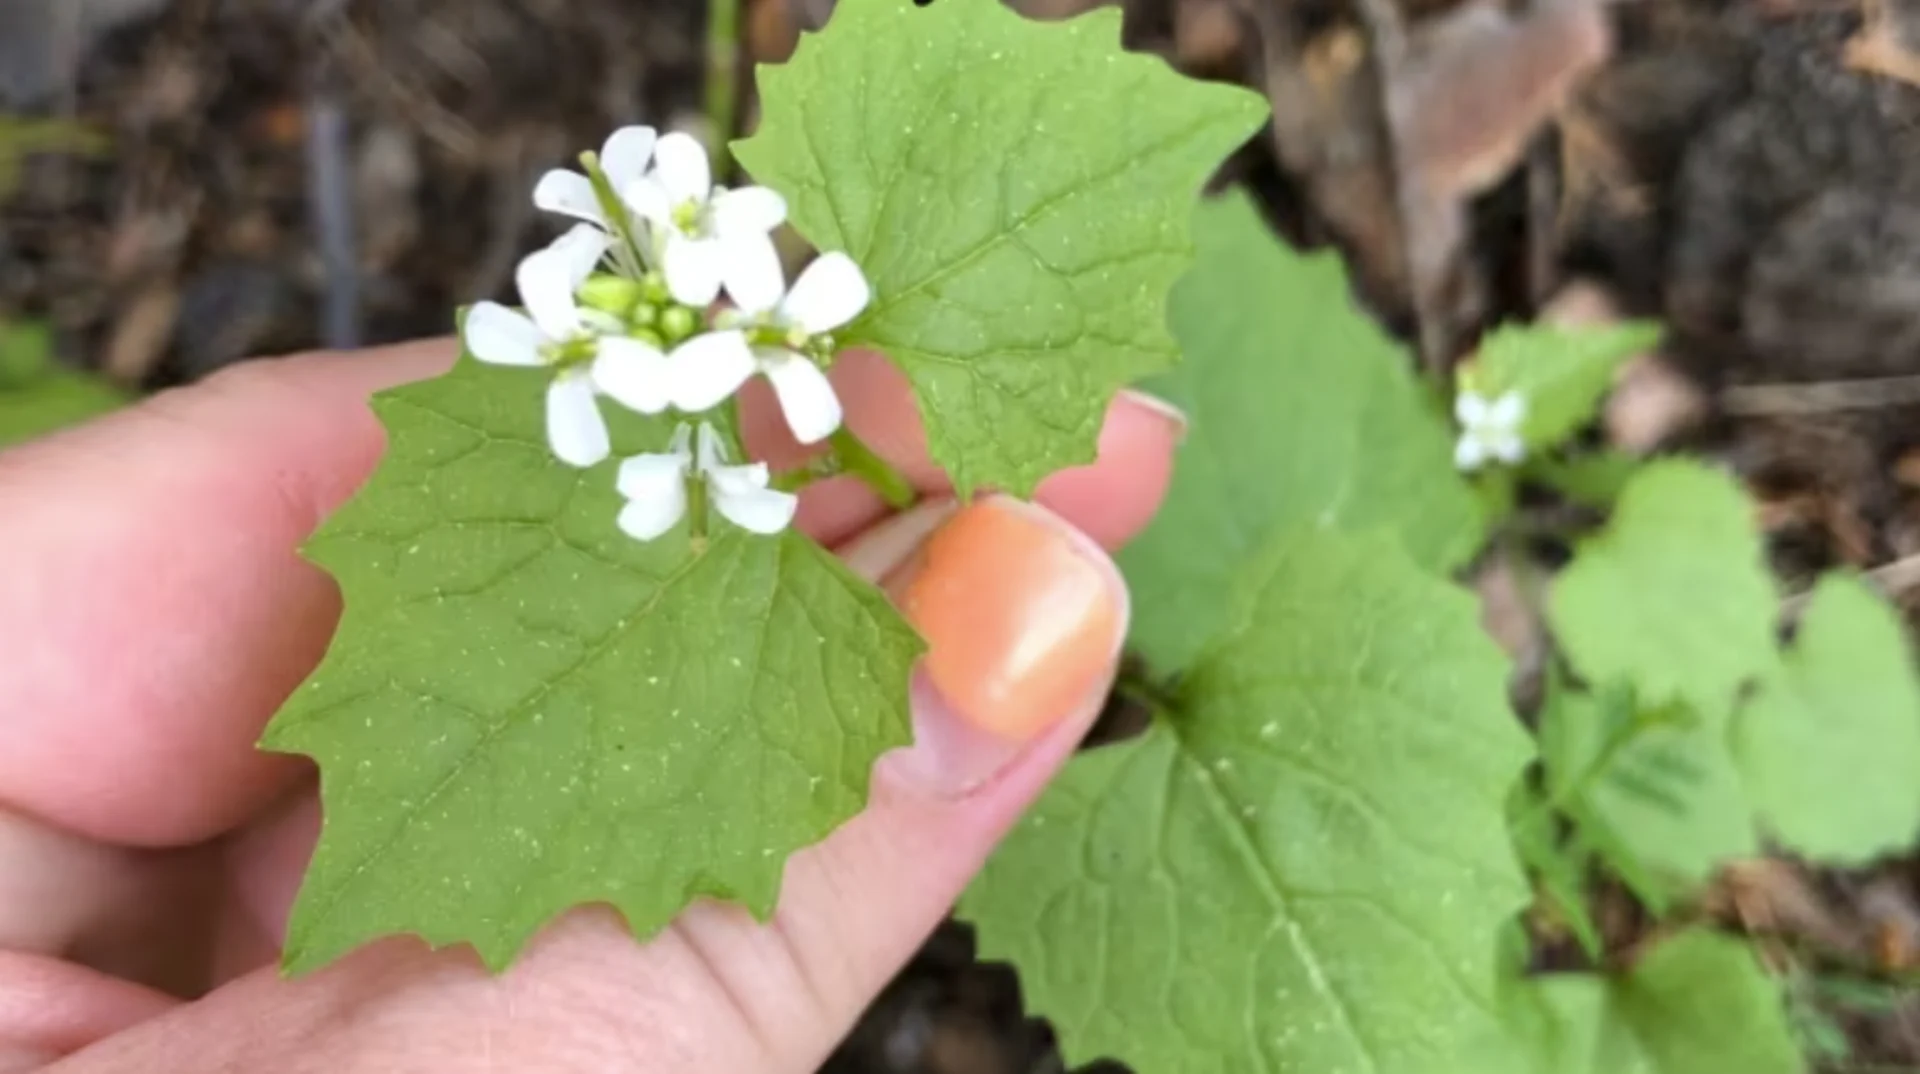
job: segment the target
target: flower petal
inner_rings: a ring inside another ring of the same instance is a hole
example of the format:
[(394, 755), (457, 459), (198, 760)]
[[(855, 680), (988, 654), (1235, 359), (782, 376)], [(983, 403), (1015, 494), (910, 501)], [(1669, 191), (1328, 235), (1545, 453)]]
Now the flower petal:
[(723, 237), (715, 241), (721, 250), (720, 261), (723, 283), (729, 296), (740, 310), (750, 315), (759, 314), (775, 308), (779, 304), (785, 289), (784, 275), (777, 250), (771, 239), (762, 232)]
[(672, 402), (672, 371), (667, 357), (654, 347), (639, 340), (621, 336), (605, 336), (598, 341), (598, 353), (591, 367), (591, 378), (596, 388), (625, 407), (641, 414), (650, 415), (664, 412)]
[(804, 357), (788, 351), (759, 349), (756, 353), (761, 368), (771, 381), (788, 424), (799, 443), (810, 444), (822, 440), (839, 427), (842, 419), (842, 407), (832, 386), (824, 372)]
[(575, 226), (554, 240), (546, 249), (565, 265), (572, 290), (577, 290), (593, 272), (611, 245), (611, 238), (606, 231), (591, 224), (582, 223)]
[(617, 191), (644, 176), (653, 156), (658, 137), (654, 128), (642, 125), (634, 125), (618, 129), (605, 141), (600, 154), (600, 163), (611, 186)]
[(703, 459), (703, 471), (715, 490), (732, 494), (768, 488), (771, 472), (764, 461), (739, 465), (725, 465), (725, 452), (716, 434), (703, 441), (703, 447), (711, 448)]
[(1508, 464), (1516, 464), (1522, 461), (1525, 455), (1525, 444), (1521, 437), (1515, 433), (1508, 433), (1492, 439), (1486, 446), (1489, 453), (1494, 457)]
[(756, 235), (763, 236), (779, 227), (786, 220), (787, 208), (785, 200), (776, 192), (767, 187), (751, 186), (716, 194), (712, 201), (711, 216), (715, 234), (723, 237)]
[(731, 396), (757, 370), (756, 362), (743, 333), (738, 330), (706, 333), (688, 340), (676, 348), (668, 359), (671, 402), (677, 408), (688, 413), (708, 410)]
[(703, 421), (698, 426), (694, 465), (700, 474), (709, 475), (719, 469), (727, 462), (728, 453), (715, 428), (710, 422)]
[[(690, 424), (683, 422), (677, 425), (669, 441), (668, 452), (677, 456), (689, 467), (693, 461), (690, 446), (695, 430)], [(701, 423), (702, 428), (711, 429), (706, 423)]]
[(627, 458), (620, 465), (616, 480), (617, 488), (623, 498), (631, 500), (656, 500), (673, 497), (675, 493), (684, 493), (688, 467), (684, 453), (644, 453)]
[(672, 221), (672, 203), (670, 195), (656, 177), (648, 176), (627, 184), (619, 188), (623, 201), (636, 215), (657, 226), (670, 228)]
[(810, 334), (830, 331), (849, 322), (863, 310), (871, 299), (871, 290), (858, 265), (845, 253), (831, 252), (820, 256), (805, 269), (780, 307), (781, 316), (789, 323), (800, 327)]
[(556, 457), (573, 466), (584, 468), (593, 466), (607, 458), (611, 450), (608, 428), (598, 408), (596, 393), (591, 378), (582, 372), (568, 372), (555, 377), (548, 390), (546, 398), (547, 431), (550, 445)]
[(578, 310), (573, 294), (572, 262), (566, 252), (549, 248), (533, 253), (521, 261), (516, 271), (516, 281), (522, 302), (534, 322), (549, 340), (562, 340), (579, 328)]
[(1489, 424), (1502, 429), (1517, 429), (1524, 419), (1526, 408), (1524, 397), (1518, 391), (1509, 391), (1498, 397), (1487, 409), (1486, 419)]
[(675, 301), (701, 309), (712, 303), (720, 289), (724, 248), (714, 240), (692, 239), (676, 232), (669, 235), (663, 266), (668, 288)]
[(1464, 471), (1473, 471), (1479, 469), (1487, 459), (1486, 446), (1474, 435), (1462, 435), (1457, 442), (1454, 457), (1454, 462), (1457, 469)]
[(654, 540), (668, 532), (684, 517), (686, 504), (684, 490), (677, 500), (630, 500), (615, 517), (617, 526), (629, 536), (642, 542)]
[(491, 364), (513, 366), (537, 366), (544, 363), (539, 349), (545, 340), (538, 327), (525, 315), (493, 302), (483, 301), (473, 306), (465, 317), (462, 334), (465, 347), (479, 361)]
[(671, 203), (676, 206), (690, 201), (704, 204), (712, 193), (712, 180), (707, 152), (698, 140), (684, 133), (674, 132), (660, 138), (655, 148), (655, 174), (669, 196)]
[(784, 530), (793, 520), (799, 499), (793, 494), (765, 488), (766, 475), (764, 463), (752, 466), (724, 467), (710, 473), (710, 486), (713, 491), (713, 503), (722, 515), (735, 525), (757, 534), (770, 535)]
[(1454, 410), (1457, 421), (1463, 427), (1475, 427), (1485, 422), (1489, 411), (1487, 401), (1477, 394), (1470, 391), (1461, 391), (1456, 396)]
[(533, 198), (536, 208), (569, 216), (604, 227), (606, 223), (590, 181), (584, 174), (564, 169), (554, 169), (545, 173), (535, 187)]
[(636, 540), (651, 541), (673, 529), (685, 515), (687, 503), (683, 473), (674, 470), (670, 488), (665, 488), (657, 495), (630, 499), (618, 514), (615, 522), (621, 530)]

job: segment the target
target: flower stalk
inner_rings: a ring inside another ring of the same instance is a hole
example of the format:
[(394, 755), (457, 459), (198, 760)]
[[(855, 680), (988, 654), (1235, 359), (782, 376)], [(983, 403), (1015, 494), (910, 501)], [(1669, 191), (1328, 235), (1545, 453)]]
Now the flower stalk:
[(608, 224), (616, 241), (612, 245), (613, 259), (629, 278), (643, 276), (647, 264), (646, 255), (636, 240), (633, 230), (631, 216), (602, 165), (598, 154), (589, 150), (581, 153), (579, 159), (601, 213)]
[(856, 476), (874, 490), (888, 507), (898, 510), (909, 508), (918, 501), (918, 493), (906, 477), (894, 466), (876, 453), (848, 428), (843, 426), (831, 435), (829, 442), (841, 471)]

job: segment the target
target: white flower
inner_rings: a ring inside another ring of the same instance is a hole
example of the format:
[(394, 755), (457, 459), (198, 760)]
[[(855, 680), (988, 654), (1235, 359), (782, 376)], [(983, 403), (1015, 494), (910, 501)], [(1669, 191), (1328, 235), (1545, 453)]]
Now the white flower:
[(563, 461), (580, 468), (596, 465), (610, 454), (610, 436), (596, 400), (596, 387), (641, 413), (659, 413), (670, 405), (670, 363), (655, 347), (629, 337), (599, 334), (620, 327), (610, 317), (580, 307), (573, 296), (608, 249), (608, 235), (584, 223), (521, 262), (515, 277), (526, 315), (489, 301), (475, 305), (466, 318), (463, 334), (467, 349), (480, 361), (507, 366), (550, 366), (557, 369), (546, 396), (547, 432), (553, 452)]
[(689, 451), (695, 435), (692, 427), (683, 423), (676, 431), (666, 453), (636, 455), (624, 461), (619, 470), (618, 489), (627, 502), (617, 519), (621, 529), (636, 540), (651, 541), (673, 528), (687, 512), (687, 479), (695, 474), (707, 483), (713, 505), (725, 518), (744, 529), (763, 535), (778, 533), (792, 522), (798, 503), (796, 495), (768, 488), (769, 474), (766, 464), (728, 465), (719, 436), (709, 423), (699, 424), (696, 449)]
[(1510, 464), (1518, 463), (1525, 455), (1525, 446), (1521, 436), (1521, 426), (1526, 412), (1525, 401), (1519, 392), (1510, 391), (1491, 401), (1470, 391), (1463, 391), (1457, 396), (1455, 412), (1462, 429), (1455, 451), (1456, 468), (1466, 471), (1476, 470), (1490, 458)]
[(771, 304), (779, 295), (764, 292), (768, 278), (779, 279), (779, 260), (770, 233), (786, 219), (786, 203), (776, 192), (759, 186), (730, 190), (713, 186), (707, 153), (697, 140), (681, 132), (662, 136), (654, 150), (655, 171), (617, 186), (631, 210), (652, 224), (668, 291), (681, 303), (702, 309), (716, 298), (723, 284), (736, 303), (743, 306)]
[[(805, 270), (785, 297), (777, 263), (773, 266), (774, 286), (760, 289), (774, 296), (759, 307), (742, 303), (740, 313), (751, 327), (713, 333), (697, 352), (672, 356), (675, 405), (685, 411), (704, 411), (728, 397), (756, 372), (765, 374), (772, 383), (787, 422), (799, 443), (810, 444), (829, 436), (842, 422), (842, 407), (826, 375), (805, 351), (815, 337), (851, 322), (870, 301), (871, 291), (857, 264), (842, 252), (823, 254)], [(778, 344), (748, 345), (748, 331), (784, 333)]]
[[(541, 177), (533, 193), (537, 208), (570, 216), (597, 226), (604, 231), (614, 231), (613, 223), (605, 218), (600, 202), (588, 177), (578, 172), (555, 168)], [(653, 128), (645, 126), (628, 126), (615, 131), (603, 145), (598, 161), (616, 193), (644, 176), (655, 152), (657, 133)]]

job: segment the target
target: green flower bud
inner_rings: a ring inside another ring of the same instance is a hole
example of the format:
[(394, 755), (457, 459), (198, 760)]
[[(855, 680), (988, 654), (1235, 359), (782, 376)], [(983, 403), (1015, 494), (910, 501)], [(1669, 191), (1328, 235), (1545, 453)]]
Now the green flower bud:
[(659, 332), (649, 327), (635, 326), (629, 330), (628, 334), (631, 338), (647, 344), (657, 350), (664, 351), (668, 344)]
[(587, 307), (624, 319), (642, 298), (642, 285), (639, 281), (609, 274), (594, 274), (584, 283), (579, 292), (580, 301)]
[(641, 282), (642, 288), (642, 295), (646, 301), (658, 305), (664, 305), (670, 300), (671, 295), (663, 277), (657, 273), (647, 275)]
[(660, 329), (669, 340), (676, 343), (693, 335), (700, 326), (700, 319), (690, 307), (674, 305), (665, 309), (659, 317)]
[(654, 303), (641, 301), (628, 312), (628, 319), (634, 326), (652, 326), (657, 324), (661, 313), (660, 307)]

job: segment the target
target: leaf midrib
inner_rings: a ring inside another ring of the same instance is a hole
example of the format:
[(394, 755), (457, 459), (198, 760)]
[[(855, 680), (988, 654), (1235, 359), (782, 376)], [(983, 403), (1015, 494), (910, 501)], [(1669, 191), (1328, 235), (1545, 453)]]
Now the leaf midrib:
[[(1318, 952), (1309, 943), (1305, 929), (1301, 928), (1280, 880), (1261, 852), (1253, 833), (1205, 764), (1196, 757), (1177, 730), (1169, 727), (1176, 759), (1191, 770), (1218, 822), (1229, 834), (1234, 847), (1251, 867), (1276, 915), (1283, 919), (1290, 944), (1300, 956), (1314, 990), (1332, 1006), (1346, 1034), (1371, 1074), (1379, 1074), (1379, 1064), (1359, 1031), (1348, 1002), (1335, 991)], [(1266, 1047), (1255, 1047), (1263, 1066), (1270, 1070), (1275, 1069)]]

